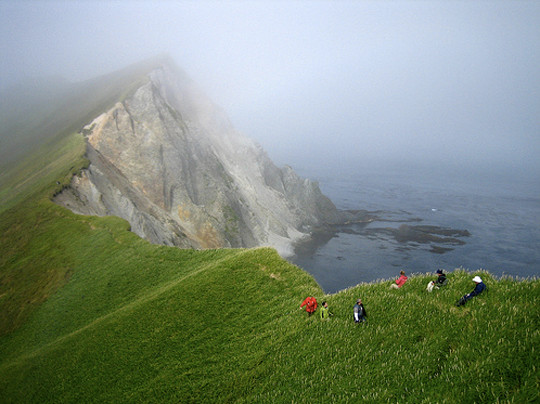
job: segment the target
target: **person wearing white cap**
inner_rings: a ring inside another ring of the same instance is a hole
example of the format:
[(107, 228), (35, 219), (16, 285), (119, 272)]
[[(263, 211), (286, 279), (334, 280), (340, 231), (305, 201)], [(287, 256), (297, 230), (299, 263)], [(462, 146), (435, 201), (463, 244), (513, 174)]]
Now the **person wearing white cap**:
[(470, 293), (465, 295), (457, 302), (457, 306), (461, 306), (465, 304), (467, 301), (483, 292), (485, 290), (486, 286), (483, 282), (481, 278), (479, 276), (475, 276), (472, 280), (476, 283), (475, 289)]

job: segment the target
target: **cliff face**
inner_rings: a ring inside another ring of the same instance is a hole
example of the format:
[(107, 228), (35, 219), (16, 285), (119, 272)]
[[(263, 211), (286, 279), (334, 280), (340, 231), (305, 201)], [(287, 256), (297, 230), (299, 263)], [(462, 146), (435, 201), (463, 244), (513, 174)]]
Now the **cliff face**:
[(81, 176), (73, 178), (72, 186), (56, 197), (56, 201), (77, 213), (120, 216), (130, 222), (132, 231), (154, 243), (199, 248), (273, 246), (284, 256), (292, 254), (291, 243), (307, 236), (313, 227), (338, 221), (339, 214), (332, 202), (321, 193), (316, 183), (298, 177), (290, 167), (277, 168), (260, 147), (234, 130), (224, 113), (211, 103), (181, 71), (166, 63), (148, 73), (146, 80), (126, 99), (95, 119), (83, 129), (87, 142), (87, 152), (91, 165)]

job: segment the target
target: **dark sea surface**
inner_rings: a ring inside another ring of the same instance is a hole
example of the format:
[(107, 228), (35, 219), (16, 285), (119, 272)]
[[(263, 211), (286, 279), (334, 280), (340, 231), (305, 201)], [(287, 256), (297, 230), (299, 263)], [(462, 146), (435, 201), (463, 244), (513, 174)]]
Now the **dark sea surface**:
[[(536, 175), (483, 173), (438, 168), (380, 167), (354, 165), (354, 167), (329, 168), (313, 166), (293, 167), (300, 176), (318, 181), (322, 192), (331, 199), (340, 210), (361, 209), (381, 212), (376, 215), (391, 218), (397, 222), (373, 222), (345, 232), (339, 232), (327, 242), (289, 260), (313, 275), (325, 292), (332, 293), (364, 282), (397, 277), (402, 268), (407, 273), (434, 273), (439, 267), (449, 272), (457, 268), (474, 271), (482, 268), (497, 276), (531, 277), (540, 275), (540, 184)], [(431, 252), (431, 245), (415, 242), (399, 242), (388, 235), (373, 232), (369, 229), (401, 226), (400, 220), (409, 220), (414, 218), (422, 219), (418, 224), (468, 230), (472, 235), (462, 238), (464, 245), (452, 245), (450, 251), (439, 253)]]

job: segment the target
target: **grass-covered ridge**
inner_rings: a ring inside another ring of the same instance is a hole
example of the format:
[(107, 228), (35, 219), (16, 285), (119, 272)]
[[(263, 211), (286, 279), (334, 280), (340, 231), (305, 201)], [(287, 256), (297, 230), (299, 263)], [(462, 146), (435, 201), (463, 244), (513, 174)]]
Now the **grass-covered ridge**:
[[(280, 402), (439, 402), (537, 402), (539, 387), (539, 280), (495, 279), (485, 272), (480, 273), (490, 290), (459, 308), (453, 305), (459, 297), (473, 288), (471, 272), (451, 271), (449, 287), (427, 294), (425, 285), (436, 276), (413, 275), (401, 290), (388, 290), (390, 281), (361, 285), (326, 297), (310, 275), (281, 259), (272, 248), (193, 251), (152, 245), (130, 232), (126, 221), (112, 217), (102, 218), (77, 215), (52, 203), (49, 198), (85, 165), (81, 135), (72, 134), (55, 138), (10, 173), (9, 178), (0, 184), (3, 205), (0, 211), (0, 402), (12, 403), (81, 402)], [(299, 304), (309, 294), (328, 301), (334, 316), (327, 322), (299, 310)], [(352, 307), (357, 297), (362, 297), (370, 319), (366, 325), (356, 326), (352, 320)]]
[[(63, 137), (78, 131), (97, 116), (109, 109), (117, 102), (122, 101), (149, 79), (146, 74), (165, 63), (172, 64), (172, 60), (164, 55), (135, 64), (116, 72), (82, 82), (46, 84), (24, 90), (24, 85), (20, 88), (0, 94), (4, 102), (0, 115), (0, 180), (2, 184), (2, 173), (26, 154), (30, 150), (35, 151), (47, 142), (54, 141), (59, 136)], [(36, 92), (41, 95), (35, 97)]]

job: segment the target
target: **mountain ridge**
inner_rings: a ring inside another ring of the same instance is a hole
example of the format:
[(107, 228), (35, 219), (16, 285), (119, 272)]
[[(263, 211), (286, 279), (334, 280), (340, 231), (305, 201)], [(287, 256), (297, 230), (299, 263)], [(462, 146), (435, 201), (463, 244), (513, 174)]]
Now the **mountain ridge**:
[(160, 63), (172, 63), (172, 59), (167, 55), (159, 55), (107, 74), (78, 82), (71, 82), (59, 77), (37, 78), (3, 89), (0, 95), (0, 115), (2, 122), (0, 129), (0, 167), (7, 167), (59, 134), (67, 135), (78, 130), (97, 115), (110, 108), (111, 104), (125, 97), (130, 90), (130, 86)]

